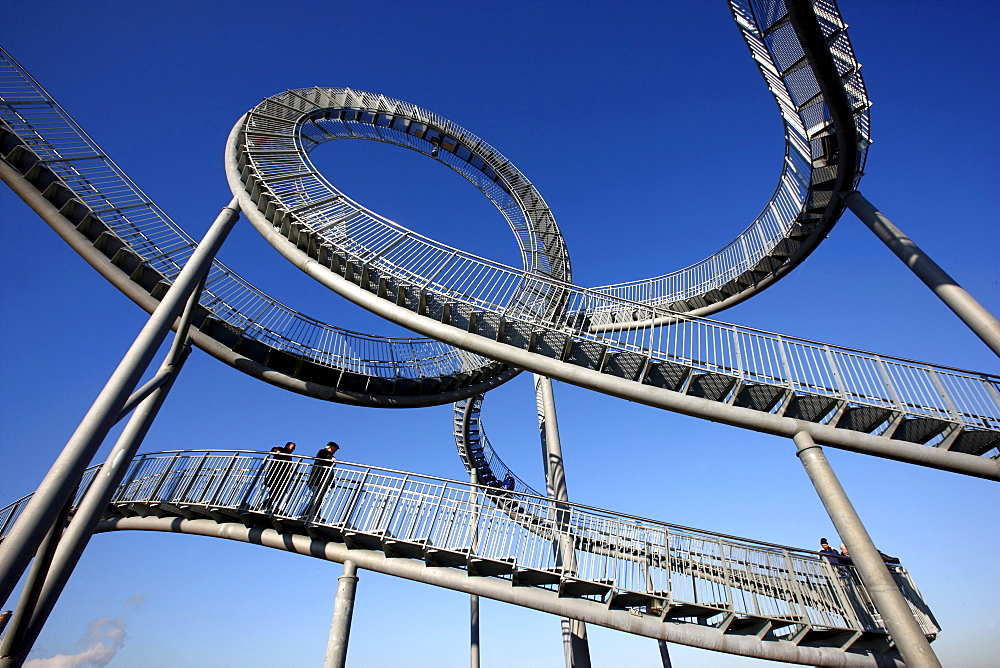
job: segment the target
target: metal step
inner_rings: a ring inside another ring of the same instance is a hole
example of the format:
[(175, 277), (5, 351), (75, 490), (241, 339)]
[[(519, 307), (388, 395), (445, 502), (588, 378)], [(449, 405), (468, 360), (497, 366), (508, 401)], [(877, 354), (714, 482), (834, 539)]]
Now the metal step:
[(474, 307), (468, 304), (456, 302), (451, 304), (449, 320), (449, 325), (468, 332), (475, 325), (476, 317), (476, 313)]
[(773, 625), (770, 619), (752, 616), (735, 616), (727, 626), (725, 632), (728, 635), (752, 636), (761, 639), (771, 631)]
[(560, 361), (564, 360), (567, 352), (567, 348), (568, 338), (566, 334), (560, 332), (542, 331), (537, 334), (533, 351), (535, 352)]
[(612, 590), (613, 580), (594, 581), (577, 579), (572, 577), (563, 577), (560, 582), (558, 592), (559, 597), (571, 597), (578, 598), (586, 596), (599, 596), (604, 597)]
[(566, 361), (579, 366), (590, 369), (599, 369), (606, 349), (605, 345), (595, 341), (582, 340), (572, 342)]
[(889, 409), (871, 406), (859, 406), (848, 408), (837, 423), (838, 428), (870, 433), (887, 420), (895, 412)]
[(951, 451), (960, 452), (979, 456), (984, 454), (994, 447), (1000, 446), (1000, 432), (989, 430), (965, 430), (958, 436), (953, 444), (949, 449)]
[(428, 566), (455, 567), (466, 567), (468, 562), (468, 556), (469, 552), (468, 548), (456, 549), (442, 549), (429, 546), (424, 550), (425, 560)]
[(704, 605), (682, 603), (670, 607), (665, 614), (665, 619), (694, 618), (698, 619), (700, 623), (704, 623), (709, 619), (716, 616), (729, 613), (724, 604), (720, 604), (720, 607), (715, 607)]
[(688, 394), (694, 396), (708, 399), (714, 401), (721, 401), (726, 398), (736, 381), (735, 377), (726, 375), (706, 373), (707, 374), (694, 374), (689, 385)]
[(645, 593), (621, 591), (613, 593), (609, 601), (609, 608), (619, 610), (637, 607), (648, 607), (658, 602), (662, 604), (663, 600), (651, 594)]
[(382, 543), (384, 551), (387, 557), (396, 558), (423, 559), (425, 546), (424, 541), (412, 542), (399, 540), (395, 538), (386, 538)]
[(514, 572), (512, 578), (513, 585), (528, 586), (538, 586), (559, 584), (561, 580), (560, 574), (534, 569), (517, 568)]
[(651, 385), (664, 388), (673, 391), (677, 391), (682, 385), (692, 368), (670, 362), (658, 362), (650, 365), (643, 380), (643, 384)]
[(828, 397), (813, 395), (796, 395), (790, 402), (785, 414), (786, 417), (814, 422), (819, 422), (831, 411), (838, 401), (835, 397)]
[(477, 314), (475, 325), (475, 333), (491, 340), (498, 340), (503, 328), (504, 323), (500, 314), (493, 312), (481, 312)]
[(894, 440), (899, 440), (921, 444), (925, 443), (938, 435), (948, 427), (951, 423), (931, 418), (918, 417), (912, 418), (904, 419), (894, 432), (891, 438)]
[(602, 372), (614, 376), (631, 380), (635, 380), (644, 367), (648, 358), (637, 353), (625, 351), (621, 352), (611, 353), (606, 360)]
[(519, 321), (507, 321), (504, 328), (503, 337), (503, 342), (521, 349), (530, 351), (534, 342), (534, 329), (530, 324)]
[(742, 387), (738, 392), (733, 404), (736, 406), (769, 413), (777, 404), (784, 394), (785, 390), (779, 386), (759, 384), (750, 384)]
[(351, 529), (343, 531), (344, 542), (347, 547), (351, 549), (363, 549), (377, 551), (383, 550), (382, 537), (361, 532)]
[(468, 570), (470, 575), (487, 577), (492, 576), (511, 575), (514, 570), (514, 558), (496, 560), (479, 557), (471, 557), (468, 562)]

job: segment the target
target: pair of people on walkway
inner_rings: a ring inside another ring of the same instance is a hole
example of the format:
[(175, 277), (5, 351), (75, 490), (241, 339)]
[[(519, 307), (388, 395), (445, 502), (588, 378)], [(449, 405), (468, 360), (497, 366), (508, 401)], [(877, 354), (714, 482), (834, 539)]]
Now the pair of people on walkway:
[[(262, 506), (265, 512), (280, 512), (289, 493), (296, 467), (291, 457), (297, 445), (291, 441), (282, 446), (277, 446), (271, 449), (264, 463), (263, 483), (266, 493)], [(303, 518), (310, 517), (317, 511), (323, 499), (324, 491), (328, 486), (336, 453), (341, 446), (331, 440), (317, 453), (308, 477), (307, 483), (311, 493)]]

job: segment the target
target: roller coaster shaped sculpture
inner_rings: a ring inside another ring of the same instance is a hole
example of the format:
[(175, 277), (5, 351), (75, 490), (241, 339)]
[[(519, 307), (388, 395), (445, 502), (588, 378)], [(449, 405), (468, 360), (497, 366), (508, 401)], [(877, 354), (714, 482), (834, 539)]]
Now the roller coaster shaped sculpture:
[[(901, 659), (858, 573), (811, 553), (602, 511), (537, 493), (517, 478), (513, 491), (495, 486), (511, 472), (491, 448), (479, 421), (483, 395), (523, 370), (663, 409), (786, 437), (805, 432), (819, 444), (1000, 480), (1000, 378), (751, 329), (704, 318), (754, 295), (791, 271), (827, 236), (860, 178), (869, 141), (867, 96), (837, 5), (821, 0), (813, 3), (822, 51), (836, 75), (822, 72), (783, 1), (729, 0), (732, 15), (778, 105), (785, 129), (785, 159), (777, 187), (763, 211), (734, 241), (701, 262), (663, 276), (596, 288), (574, 287), (567, 248), (552, 214), (533, 184), (494, 148), (463, 128), (427, 110), (380, 94), (344, 88), (292, 89), (266, 99), (242, 117), (227, 140), (226, 168), (233, 204), (276, 249), (312, 278), (364, 308), (429, 338), (385, 338), (348, 331), (292, 311), (213, 258), (182, 328), (192, 344), (245, 373), (293, 392), (345, 404), (400, 408), (454, 403), (458, 451), (478, 486), (348, 464), (335, 465), (321, 506), (308, 505), (307, 460), (287, 463), (287, 496), (271, 508), (258, 497), (264, 463), (258, 453), (198, 451), (143, 455), (121, 467), (120, 485), (98, 504), (99, 530), (142, 529), (214, 535), (287, 549), (493, 598), (659, 639), (738, 654), (813, 665), (889, 665)], [(153, 314), (199, 246), (151, 202), (24, 70), (3, 51), (0, 106), (0, 176), (73, 248), (137, 304)], [(356, 138), (403, 146), (443, 163), (473, 183), (502, 212), (519, 243), (524, 268), (517, 270), (438, 243), (368, 210), (324, 179), (308, 156), (320, 143)], [(925, 636), (935, 637), (938, 625), (902, 566), (891, 573)], [(0, 541), (10, 537), (32, 495), (0, 509)], [(78, 512), (95, 476), (93, 467), (85, 473), (72, 505)], [(560, 563), (553, 543), (574, 558)]]

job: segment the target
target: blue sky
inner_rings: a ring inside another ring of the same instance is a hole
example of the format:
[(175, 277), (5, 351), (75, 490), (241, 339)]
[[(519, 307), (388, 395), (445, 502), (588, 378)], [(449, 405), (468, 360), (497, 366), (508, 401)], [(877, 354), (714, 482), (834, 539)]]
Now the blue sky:
[[(300, 86), (348, 86), (379, 92), (424, 106), (476, 132), (512, 160), (546, 198), (567, 238), (577, 284), (597, 285), (664, 273), (697, 260), (727, 243), (765, 204), (779, 173), (782, 148), (779, 116), (723, 2), (267, 3), (80, 3), (8, 0), (1, 42), (160, 206), (196, 238), (230, 197), (221, 162), (226, 135), (240, 115), (268, 95)], [(872, 101), (873, 139), (861, 190), (991, 310), (1000, 313), (997, 120), (995, 2), (841, 2)], [(124, 643), (111, 665), (312, 666), (321, 663), (339, 566), (257, 547), (186, 536), (125, 533), (95, 538), (35, 648), (38, 657), (78, 652), (91, 620), (124, 619)], [(582, 503), (695, 527), (808, 548), (834, 531), (788, 441), (655, 410), (559, 384), (555, 388), (571, 498)], [(72, 252), (5, 188), (0, 206), (9, 241), (0, 248), (0, 462), (0, 506), (33, 490), (142, 325), (145, 315)], [(946, 665), (987, 666), (1000, 650), (1000, 593), (995, 576), (1000, 488), (994, 483), (829, 449), (828, 456), (880, 549), (903, 558), (945, 630), (934, 647)], [(196, 351), (145, 442), (144, 451), (187, 448), (262, 449), (294, 439), (307, 454), (331, 438), (342, 444), (341, 459), (460, 479), (465, 477), (450, 435), (451, 407), (383, 412), (324, 403), (266, 386)], [(739, 324), (956, 367), (999, 373), (997, 359), (849, 214), (805, 264), (765, 293), (719, 316)], [(499, 261), (516, 262), (516, 246), (501, 217), (478, 192), (447, 169), (398, 148), (346, 142), (320, 149), (327, 176), (358, 200), (422, 233)], [(350, 654), (352, 666), (458, 666), (467, 664), (467, 597), (371, 573), (361, 573)], [(371, 333), (398, 333), (302, 276), (241, 222), (220, 256), (261, 288), (311, 316)], [(483, 666), (555, 666), (563, 660), (557, 618), (493, 602), (483, 602)], [(522, 477), (539, 487), (541, 471), (530, 380), (523, 376), (487, 396), (484, 418), (490, 439)], [(594, 665), (658, 666), (655, 641), (590, 627)], [(746, 666), (762, 662), (671, 645), (677, 666)]]

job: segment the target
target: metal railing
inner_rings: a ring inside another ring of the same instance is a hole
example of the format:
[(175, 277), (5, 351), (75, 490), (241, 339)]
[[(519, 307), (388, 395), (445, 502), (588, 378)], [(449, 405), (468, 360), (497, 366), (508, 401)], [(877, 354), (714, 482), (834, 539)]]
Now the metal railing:
[[(632, 352), (657, 363), (671, 362), (702, 372), (733, 376), (741, 382), (777, 385), (792, 392), (826, 396), (852, 404), (889, 408), (902, 415), (929, 417), (971, 428), (990, 429), (1000, 428), (1000, 394), (996, 377), (865, 352), (671, 312), (513, 268), (448, 247), (356, 205), (316, 172), (303, 151), (283, 150), (276, 154), (244, 144), (237, 146), (237, 163), (248, 192), (277, 226), (294, 225), (315, 243), (343, 256), (332, 262), (366, 268), (369, 283), (362, 286), (374, 290), (377, 281), (392, 280), (392, 285), (482, 312), (492, 312), (507, 321), (598, 344), (608, 351)], [(259, 116), (270, 132), (295, 137), (302, 123), (328, 108), (343, 125), (360, 124), (362, 120), (343, 120), (351, 104), (369, 104), (373, 124), (385, 123), (380, 132), (408, 133), (430, 112), (390, 98), (347, 89), (312, 89), (288, 92), (269, 98), (247, 115), (244, 136), (252, 136)], [(291, 181), (299, 184), (294, 189), (324, 203), (305, 220), (292, 217), (287, 211), (303, 206), (302, 201), (286, 202), (269, 184), (276, 179), (283, 189)], [(632, 324), (625, 330), (594, 331), (591, 326), (594, 315), (609, 311), (629, 313)]]
[[(175, 279), (197, 243), (144, 194), (67, 113), (22, 67), (0, 48), (0, 122), (5, 123), (117, 237), (169, 283)], [(371, 336), (339, 328), (305, 316), (259, 290), (216, 259), (212, 265), (199, 303), (217, 318), (229, 324), (244, 337), (321, 365), (387, 378), (419, 378), (471, 372), (490, 362), (473, 354), (461, 352), (432, 339)]]
[[(522, 479), (503, 461), (490, 442), (481, 418), (481, 407), (485, 395), (478, 395), (474, 397), (456, 402), (453, 409), (453, 434), (459, 455), (468, 471), (475, 467), (475, 457), (482, 457), (496, 482), (490, 486), (496, 488), (509, 474), (514, 480), (514, 491), (535, 496), (546, 496), (533, 488)], [(468, 415), (468, 428), (466, 424), (466, 415)], [(487, 484), (482, 479), (480, 483)]]
[[(690, 615), (708, 619), (735, 614), (771, 619), (778, 634), (786, 626), (788, 634), (802, 626), (885, 632), (867, 593), (850, 567), (834, 565), (816, 553), (683, 527), (517, 492), (506, 492), (503, 503), (493, 502), (498, 490), (429, 476), (340, 462), (324, 470), (308, 457), (277, 460), (265, 454), (237, 451), (179, 451), (138, 455), (110, 503), (128, 513), (130, 508), (157, 508), (157, 512), (185, 514), (201, 509), (205, 516), (231, 513), (236, 518), (264, 517), (286, 523), (290, 531), (307, 524), (370, 537), (509, 566), (506, 579), (529, 573), (553, 576), (544, 586), (553, 590), (568, 579), (597, 586), (606, 593), (589, 597), (641, 594), (649, 599), (641, 606), (654, 613), (658, 606), (694, 606)], [(895, 567), (895, 577), (927, 634), (937, 634), (938, 628), (904, 567)], [(573, 548), (572, 570), (558, 564), (552, 542)], [(0, 527), (8, 527), (23, 505), (25, 498), (0, 510)], [(520, 512), (511, 514), (507, 501), (516, 502)]]

